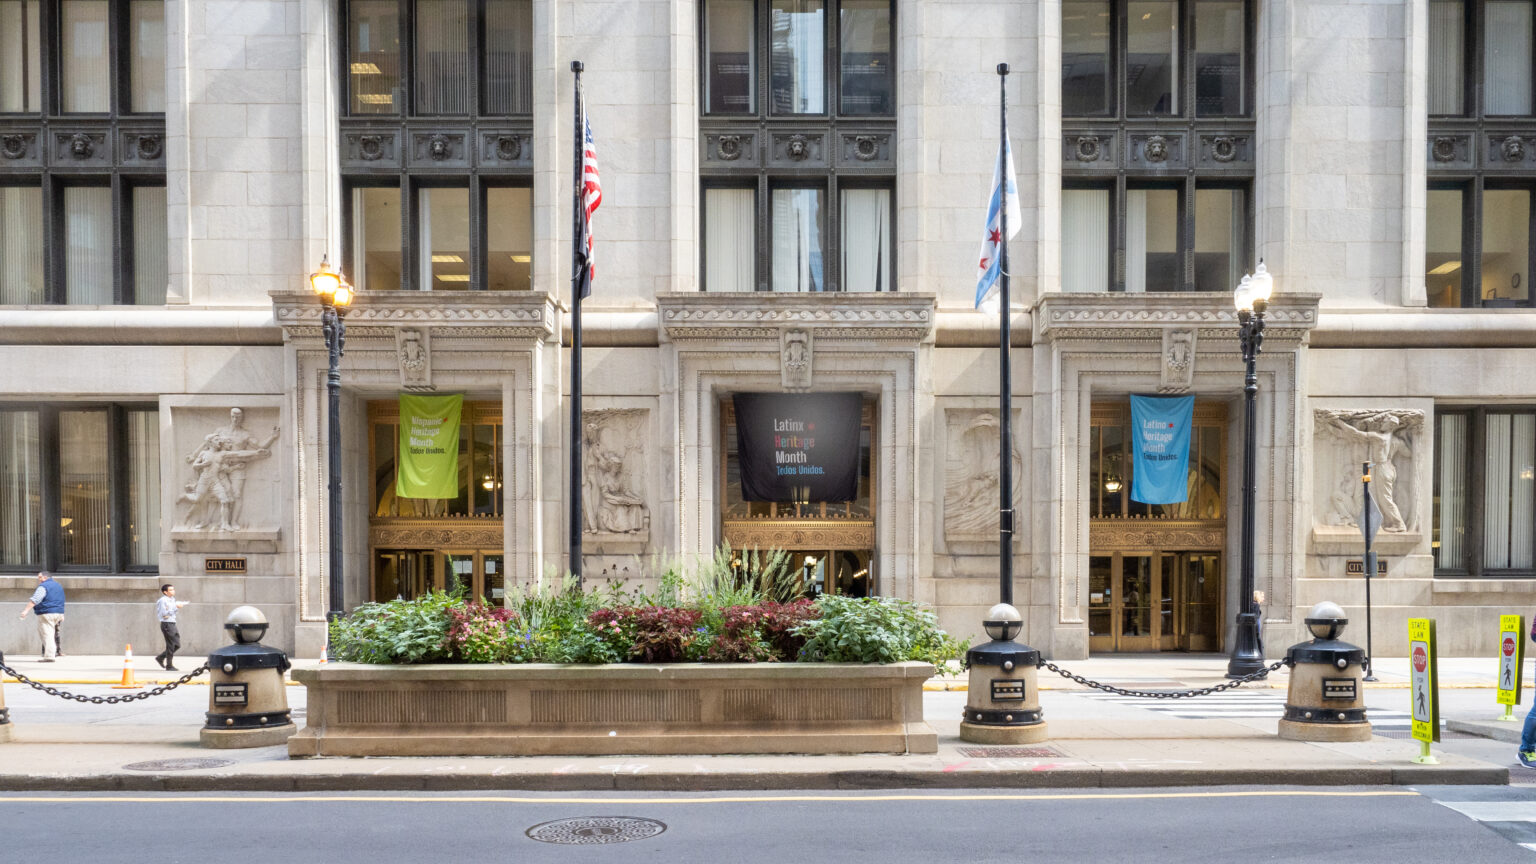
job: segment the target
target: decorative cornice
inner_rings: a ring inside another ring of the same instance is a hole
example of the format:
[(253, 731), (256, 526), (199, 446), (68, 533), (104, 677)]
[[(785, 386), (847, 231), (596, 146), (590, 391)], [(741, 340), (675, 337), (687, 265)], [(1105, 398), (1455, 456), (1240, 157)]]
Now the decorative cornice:
[(933, 294), (777, 294), (766, 292), (739, 294), (712, 294), (688, 292), (661, 294), (657, 299), (660, 322), (667, 337), (673, 340), (774, 339), (776, 345), (778, 329), (789, 326), (816, 331), (817, 337), (919, 342), (932, 337), (937, 300)]
[[(556, 333), (558, 321), (554, 299), (547, 294), (531, 292), (359, 292), (345, 314), (345, 323), (360, 325), (354, 333), (359, 336), (372, 331), (367, 325), (434, 327), (432, 333), (447, 336), (516, 335), (545, 340)], [(319, 323), (323, 307), (311, 293), (298, 291), (271, 292), (276, 322), (290, 338), (311, 336)]]
[[(1048, 294), (1039, 301), (1034, 318), (1036, 342), (1075, 339), (1115, 340), (1161, 338), (1162, 330), (1172, 327), (1204, 327), (1200, 333), (1219, 337), (1222, 333), (1235, 336), (1238, 325), (1237, 314), (1226, 294), (1115, 294)], [(1273, 298), (1265, 314), (1266, 337), (1273, 340), (1304, 339), (1317, 322), (1320, 294), (1285, 294)]]

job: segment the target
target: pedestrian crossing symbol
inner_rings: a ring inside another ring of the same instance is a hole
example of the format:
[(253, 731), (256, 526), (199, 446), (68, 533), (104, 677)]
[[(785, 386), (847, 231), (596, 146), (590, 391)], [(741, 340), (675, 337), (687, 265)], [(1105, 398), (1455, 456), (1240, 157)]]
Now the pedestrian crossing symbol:
[(1524, 615), (1501, 615), (1499, 619), (1499, 632), (1500, 660), (1497, 696), (1497, 704), (1512, 706), (1520, 704), (1523, 663), (1523, 642), (1522, 635), (1525, 631)]
[(1411, 686), (1412, 738), (1426, 743), (1439, 741), (1438, 691), (1434, 619), (1408, 619)]

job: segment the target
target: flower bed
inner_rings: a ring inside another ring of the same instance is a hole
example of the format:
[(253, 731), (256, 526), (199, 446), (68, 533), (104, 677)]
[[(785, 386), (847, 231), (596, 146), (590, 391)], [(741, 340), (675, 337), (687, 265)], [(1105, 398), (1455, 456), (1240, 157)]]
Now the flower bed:
[(543, 755), (936, 752), (936, 735), (923, 719), (922, 683), (967, 648), (938, 629), (931, 611), (891, 598), (795, 597), (768, 573), (751, 571), (744, 580), (726, 553), (688, 584), (671, 569), (654, 594), (630, 593), (612, 587), (586, 592), (573, 585), (514, 592), (500, 608), (444, 594), (363, 606), (332, 624), (329, 650), (336, 663), (292, 673), (308, 689), (306, 727), (289, 740), (290, 755)]

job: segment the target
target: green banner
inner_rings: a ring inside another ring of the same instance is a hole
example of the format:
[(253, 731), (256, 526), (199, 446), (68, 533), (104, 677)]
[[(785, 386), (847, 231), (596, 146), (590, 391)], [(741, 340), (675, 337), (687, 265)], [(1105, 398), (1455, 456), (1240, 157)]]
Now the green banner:
[(458, 495), (458, 453), (462, 395), (435, 396), (399, 394), (399, 449), (396, 493), (398, 497), (424, 499), (455, 499)]

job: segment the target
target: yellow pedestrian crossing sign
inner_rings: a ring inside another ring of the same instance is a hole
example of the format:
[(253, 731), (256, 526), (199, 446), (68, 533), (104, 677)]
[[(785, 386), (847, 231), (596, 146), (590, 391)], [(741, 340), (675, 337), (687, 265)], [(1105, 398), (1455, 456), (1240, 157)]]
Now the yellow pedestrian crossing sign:
[(1499, 669), (1497, 703), (1510, 706), (1520, 704), (1522, 680), (1525, 620), (1523, 615), (1501, 615), (1499, 619)]
[(1412, 713), (1412, 738), (1428, 744), (1439, 740), (1438, 690), (1435, 636), (1435, 623), (1433, 619), (1414, 618), (1408, 620), (1409, 649), (1411, 686), (1410, 693)]

